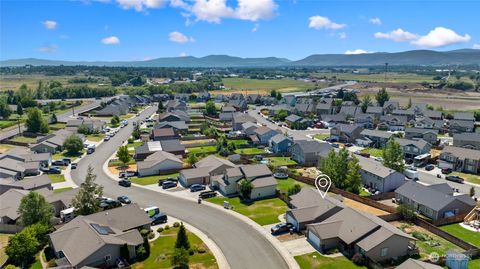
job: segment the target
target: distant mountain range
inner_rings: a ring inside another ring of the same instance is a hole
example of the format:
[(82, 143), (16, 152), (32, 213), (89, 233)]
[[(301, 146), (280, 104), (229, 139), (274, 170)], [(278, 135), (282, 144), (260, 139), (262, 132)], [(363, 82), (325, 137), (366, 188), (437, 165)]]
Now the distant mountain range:
[(424, 65), (428, 66), (439, 65), (461, 65), (480, 64), (480, 50), (470, 49), (455, 50), (442, 52), (429, 50), (416, 50), (393, 53), (389, 53), (383, 52), (351, 55), (339, 54), (316, 54), (297, 61), (293, 61), (283, 58), (272, 57), (258, 58), (244, 58), (225, 55), (211, 55), (197, 58), (192, 56), (159, 58), (143, 61), (67, 61), (51, 60), (31, 58), (6, 60), (0, 62), (0, 66), (17, 66), (32, 65), (37, 66), (44, 65), (49, 66), (68, 65), (111, 66), (146, 67), (258, 67), (307, 66), (373, 66), (382, 65), (386, 63), (390, 65)]

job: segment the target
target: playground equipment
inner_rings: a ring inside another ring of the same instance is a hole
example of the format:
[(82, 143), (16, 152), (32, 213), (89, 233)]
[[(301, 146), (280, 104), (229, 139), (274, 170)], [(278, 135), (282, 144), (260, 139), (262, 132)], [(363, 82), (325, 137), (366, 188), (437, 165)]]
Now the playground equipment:
[(472, 211), (468, 213), (464, 219), (464, 223), (467, 225), (468, 225), (477, 230), (480, 230), (480, 209), (479, 207), (475, 207)]

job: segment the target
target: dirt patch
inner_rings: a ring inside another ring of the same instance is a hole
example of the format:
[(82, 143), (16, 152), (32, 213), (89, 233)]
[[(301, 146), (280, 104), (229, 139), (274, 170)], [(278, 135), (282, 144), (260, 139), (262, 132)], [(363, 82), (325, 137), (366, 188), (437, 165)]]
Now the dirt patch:
[(309, 167), (307, 168), (300, 168), (295, 171), (301, 173), (299, 174), (305, 177), (316, 178), (322, 173), (315, 167)]
[(289, 233), (285, 233), (287, 234), (283, 234), (276, 237), (280, 242), (284, 242), (298, 239), (303, 238), (305, 238), (305, 235), (300, 233), (295, 233), (291, 234)]
[(205, 143), (215, 142), (215, 139), (203, 139), (201, 140), (189, 140), (181, 141), (181, 144), (185, 145), (192, 144), (202, 143), (203, 145), (203, 143), (207, 144)]
[(135, 164), (130, 164), (127, 169), (122, 168), (118, 166), (109, 166), (108, 168), (110, 172), (111, 173), (117, 175), (122, 171), (125, 170), (129, 170), (136, 171), (137, 169), (137, 165)]
[(344, 197), (343, 199), (343, 203), (348, 206), (356, 209), (360, 211), (375, 215), (377, 216), (389, 214), (390, 213), (385, 211), (366, 205), (361, 203)]

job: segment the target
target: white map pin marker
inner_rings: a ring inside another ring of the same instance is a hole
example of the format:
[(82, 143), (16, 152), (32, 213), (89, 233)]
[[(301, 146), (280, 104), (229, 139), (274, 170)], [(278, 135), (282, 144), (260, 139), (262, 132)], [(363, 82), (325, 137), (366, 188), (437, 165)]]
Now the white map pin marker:
[[(315, 185), (318, 191), (322, 197), (323, 198), (325, 199), (325, 197), (332, 183), (330, 178), (328, 175), (322, 174), (318, 176), (315, 181)], [(323, 188), (326, 191), (322, 191)]]

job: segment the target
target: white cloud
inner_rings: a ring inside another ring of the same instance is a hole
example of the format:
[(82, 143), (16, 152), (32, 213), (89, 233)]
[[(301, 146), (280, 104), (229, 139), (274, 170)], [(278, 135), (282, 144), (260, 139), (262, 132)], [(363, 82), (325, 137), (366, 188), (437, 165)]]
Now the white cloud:
[(45, 20), (45, 21), (41, 23), (43, 24), (45, 28), (51, 30), (56, 29), (57, 25), (57, 22), (55, 21), (49, 20)]
[(235, 12), (235, 16), (240, 19), (244, 20), (257, 21), (261, 19), (270, 19), (276, 16), (276, 11), (278, 7), (276, 3), (272, 0), (238, 0), (238, 7)]
[(382, 24), (382, 20), (381, 22), (380, 18), (376, 17), (375, 18), (371, 18), (369, 19), (369, 23), (376, 25), (380, 25)]
[(440, 47), (453, 44), (469, 42), (471, 38), (470, 35), (466, 34), (462, 36), (450, 29), (442, 27), (437, 27), (430, 31), (427, 35), (419, 37), (417, 40), (411, 42), (413, 45), (424, 48), (431, 48)]
[(480, 49), (480, 44), (474, 44), (473, 47), (473, 49)]
[(344, 32), (340, 32), (338, 35), (339, 38), (342, 39), (346, 39), (347, 38), (347, 34)]
[(226, 0), (196, 0), (193, 6), (188, 7), (192, 13), (193, 13), (198, 21), (205, 21), (213, 23), (219, 23), (223, 17), (234, 17), (234, 10), (226, 5)]
[(51, 45), (49, 45), (35, 49), (38, 51), (46, 53), (52, 53), (56, 51), (58, 47), (57, 45), (53, 44)]
[(178, 55), (181, 57), (186, 57), (189, 55), (185, 52), (183, 52)]
[(342, 24), (333, 22), (329, 18), (316, 15), (318, 16), (313, 16), (309, 18), (309, 28), (320, 29), (330, 29), (335, 30), (340, 29), (346, 27), (346, 24)]
[(104, 44), (109, 45), (116, 45), (120, 43), (120, 39), (118, 37), (114, 36), (111, 36), (109, 37), (104, 38), (100, 41)]
[(371, 53), (362, 49), (356, 49), (354, 50), (349, 50), (345, 51), (345, 53), (343, 54), (350, 55), (364, 54)]
[(251, 31), (253, 32), (257, 32), (259, 28), (259, 26), (260, 26), (257, 22), (252, 29)]
[(419, 37), (417, 35), (404, 30), (400, 28), (397, 29), (390, 32), (382, 33), (383, 32), (378, 32), (374, 34), (374, 37), (378, 39), (388, 39), (392, 40), (396, 42), (402, 42), (415, 40)]
[(189, 37), (180, 32), (176, 31), (169, 33), (169, 40), (176, 43), (182, 43), (180, 44), (191, 42), (195, 42), (195, 40), (193, 37)]
[(138, 12), (145, 11), (143, 10), (149, 9), (153, 9), (163, 7), (166, 1), (164, 0), (116, 0), (116, 1), (121, 8), (126, 9), (134, 9)]

